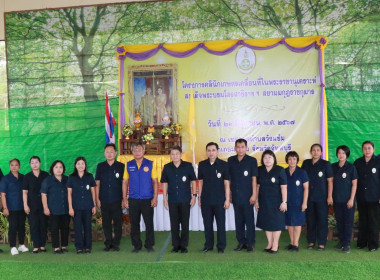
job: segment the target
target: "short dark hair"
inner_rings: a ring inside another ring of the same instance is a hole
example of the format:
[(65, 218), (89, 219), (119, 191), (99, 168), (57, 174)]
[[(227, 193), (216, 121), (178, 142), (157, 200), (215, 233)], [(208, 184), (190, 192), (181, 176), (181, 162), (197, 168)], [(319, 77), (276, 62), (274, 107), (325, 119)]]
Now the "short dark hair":
[(241, 138), (237, 139), (235, 142), (235, 146), (239, 143), (244, 143), (246, 147), (247, 145), (247, 141), (245, 139)]
[(113, 143), (109, 143), (105, 145), (104, 150), (108, 147), (110, 147), (114, 148), (115, 151), (117, 151), (116, 145)]
[(31, 159), (37, 159), (41, 164), (41, 161), (39, 157), (34, 155), (30, 158), (29, 163), (33, 160)]
[(341, 150), (345, 152), (346, 156), (346, 158), (349, 158), (350, 154), (350, 150), (348, 146), (344, 145), (340, 145), (342, 146), (338, 146), (336, 149), (336, 156), (338, 155), (338, 151)]
[(274, 159), (274, 165), (277, 165), (277, 162), (276, 157), (273, 151), (271, 150), (265, 150), (262, 155), (261, 160), (261, 164), (264, 165), (264, 164), (263, 160), (265, 155), (267, 155), (267, 154), (272, 156)]
[(317, 146), (321, 149), (321, 152), (323, 152), (323, 148), (322, 148), (321, 144), (317, 143), (315, 143), (311, 146), (310, 151), (311, 152), (314, 147)]
[(286, 154), (285, 159), (286, 163), (288, 163), (288, 159), (291, 157), (295, 157), (297, 160), (297, 164), (299, 161), (299, 156), (297, 152), (295, 151), (290, 151)]
[(174, 150), (178, 150), (181, 154), (182, 152), (182, 148), (180, 146), (176, 145), (175, 145), (170, 148), (169, 149), (169, 154)]
[(9, 161), (9, 165), (14, 161), (16, 161), (20, 167), (20, 160), (16, 158), (14, 158)]
[(63, 161), (59, 160), (54, 160), (49, 169), (49, 173), (52, 175), (54, 175), (53, 170), (55, 166), (59, 163), (61, 163), (63, 167), (63, 174), (65, 173), (66, 169), (64, 164)]
[(131, 151), (133, 151), (134, 148), (140, 146), (145, 150), (145, 144), (143, 142), (139, 141), (140, 142), (136, 142), (132, 143), (131, 147)]
[(78, 156), (75, 160), (74, 165), (74, 169), (71, 175), (74, 176), (78, 176), (78, 171), (76, 167), (76, 163), (81, 160), (84, 161), (85, 165), (85, 167), (84, 174), (88, 174), (87, 166), (87, 162), (85, 158), (81, 156), (79, 158)]
[(365, 144), (369, 144), (374, 148), (375, 148), (374, 143), (371, 141), (367, 140), (363, 142), (362, 145), (362, 150)]
[(214, 145), (218, 151), (219, 147), (218, 144), (214, 142), (209, 142), (206, 146), (206, 151), (209, 146), (213, 146)]

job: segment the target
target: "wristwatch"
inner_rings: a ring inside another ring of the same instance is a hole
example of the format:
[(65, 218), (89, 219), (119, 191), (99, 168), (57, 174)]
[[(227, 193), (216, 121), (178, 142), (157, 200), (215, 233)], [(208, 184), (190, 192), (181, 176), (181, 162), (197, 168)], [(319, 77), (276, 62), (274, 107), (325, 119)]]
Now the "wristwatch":
[(192, 194), (193, 197), (197, 197), (199, 195), (195, 194)]
[(282, 201), (282, 204), (287, 204), (287, 202), (286, 201)]

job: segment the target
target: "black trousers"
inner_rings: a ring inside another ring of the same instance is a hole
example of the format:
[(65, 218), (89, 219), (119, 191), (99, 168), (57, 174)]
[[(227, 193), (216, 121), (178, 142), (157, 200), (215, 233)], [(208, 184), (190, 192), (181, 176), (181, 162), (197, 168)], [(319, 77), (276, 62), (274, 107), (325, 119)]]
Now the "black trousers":
[(78, 210), (74, 209), (74, 219), (75, 241), (75, 246), (77, 250), (91, 249), (92, 247), (92, 231), (91, 224), (92, 210)]
[(234, 204), (235, 225), (236, 229), (236, 237), (239, 245), (246, 245), (250, 247), (255, 245), (255, 226), (254, 213), (253, 206), (249, 204), (240, 205)]
[(69, 227), (70, 221), (70, 217), (67, 213), (63, 215), (52, 215), (50, 216), (51, 222), (51, 228), (52, 246), (53, 248), (68, 247)]
[(357, 204), (359, 216), (359, 230), (357, 244), (358, 247), (363, 247), (368, 246), (368, 249), (377, 249), (379, 246), (379, 209), (380, 207), (378, 201), (374, 202), (358, 202)]
[[(169, 203), (169, 212), (171, 228), (172, 242), (172, 246), (178, 248), (185, 248), (188, 246), (189, 238), (189, 229), (190, 207), (190, 201), (182, 203)], [(180, 234), (180, 225), (181, 227), (181, 237)]]
[(308, 243), (316, 243), (316, 242), (320, 245), (326, 245), (327, 240), (328, 228), (328, 206), (327, 201), (318, 202), (314, 202), (308, 201), (308, 207), (306, 211), (307, 236)]
[(225, 250), (226, 245), (226, 241), (225, 218), (225, 210), (223, 204), (219, 205), (206, 205), (202, 204), (201, 209), (203, 220), (204, 226), (205, 242), (204, 247), (209, 249), (213, 249), (214, 245), (214, 239), (213, 222), (215, 217), (217, 228), (217, 248)]
[(9, 220), (9, 228), (8, 235), (10, 247), (16, 247), (16, 240), (18, 236), (19, 245), (23, 245), (24, 244), (25, 236), (25, 225), (26, 215), (24, 211), (25, 210), (19, 210), (17, 211), (9, 211), (8, 222)]
[[(117, 202), (113, 203), (101, 203), (102, 220), (102, 224), (104, 233), (106, 239), (104, 243), (107, 247), (111, 246), (115, 247), (119, 247), (122, 233), (122, 215), (121, 202)], [(113, 226), (114, 237), (112, 233), (112, 228)]]
[(154, 228), (153, 219), (154, 209), (151, 205), (151, 199), (137, 199), (129, 198), (129, 209), (131, 224), (131, 233), (132, 245), (137, 249), (141, 249), (142, 245), (140, 227), (140, 220), (142, 214), (146, 228), (146, 234), (145, 245), (144, 243), (145, 248), (152, 248), (155, 242), (154, 233)]
[(33, 242), (33, 247), (36, 248), (45, 247), (47, 238), (47, 225), (48, 217), (43, 213), (43, 209), (33, 209), (35, 210), (31, 210), (28, 216), (29, 224), (30, 226), (31, 238)]
[(344, 246), (349, 246), (351, 241), (352, 231), (354, 220), (355, 207), (353, 207), (349, 209), (347, 207), (347, 203), (335, 203), (334, 201), (334, 208), (335, 216), (337, 224), (338, 234), (340, 243)]

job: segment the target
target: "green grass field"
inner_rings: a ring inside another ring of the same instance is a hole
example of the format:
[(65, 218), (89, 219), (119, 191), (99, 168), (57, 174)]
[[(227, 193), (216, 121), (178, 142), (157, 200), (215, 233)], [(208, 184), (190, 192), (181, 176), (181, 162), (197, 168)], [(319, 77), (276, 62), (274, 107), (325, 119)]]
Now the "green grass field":
[(94, 242), (92, 254), (76, 255), (73, 242), (69, 246), (69, 254), (55, 255), (49, 245), (49, 252), (35, 255), (28, 253), (11, 256), (9, 247), (5, 245), (0, 245), (4, 252), (0, 257), (0, 279), (162, 279), (380, 279), (380, 251), (371, 253), (366, 250), (357, 250), (353, 243), (351, 253), (345, 254), (334, 249), (335, 242), (328, 242), (326, 251), (307, 250), (305, 238), (303, 235), (299, 253), (288, 252), (284, 248), (289, 241), (286, 231), (282, 233), (280, 250), (277, 256), (262, 252), (267, 243), (263, 232), (257, 232), (256, 251), (250, 255), (244, 251), (234, 253), (233, 249), (236, 245), (235, 232), (227, 232), (227, 247), (224, 254), (217, 254), (216, 250), (204, 254), (199, 252), (203, 246), (204, 239), (203, 232), (190, 232), (189, 254), (170, 253), (171, 247), (170, 236), (168, 232), (156, 232), (156, 244), (154, 253), (141, 252), (137, 254), (131, 254), (132, 246), (129, 237), (123, 238), (120, 252), (102, 252), (103, 246), (102, 242)]

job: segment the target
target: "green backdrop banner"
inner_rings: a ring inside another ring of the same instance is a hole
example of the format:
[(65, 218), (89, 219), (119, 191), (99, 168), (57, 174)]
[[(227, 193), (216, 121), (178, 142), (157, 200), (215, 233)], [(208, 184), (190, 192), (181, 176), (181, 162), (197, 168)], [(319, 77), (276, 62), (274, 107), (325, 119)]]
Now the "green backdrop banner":
[[(0, 112), (0, 121), (9, 120), (10, 131), (1, 131), (0, 167), (4, 173), (9, 171), (8, 162), (11, 158), (18, 158), (21, 162), (21, 172), (25, 173), (30, 170), (29, 163), (29, 158), (33, 155), (37, 155), (41, 158), (43, 170), (47, 170), (52, 162), (57, 159), (61, 159), (66, 165), (67, 175), (73, 171), (75, 158), (79, 156), (84, 156), (88, 162), (88, 170), (94, 173), (97, 163), (104, 160), (103, 150), (105, 143), (105, 100), (97, 101), (42, 107), (2, 110)], [(118, 111), (118, 99), (114, 98), (109, 100), (112, 111), (116, 119)]]

